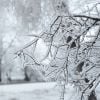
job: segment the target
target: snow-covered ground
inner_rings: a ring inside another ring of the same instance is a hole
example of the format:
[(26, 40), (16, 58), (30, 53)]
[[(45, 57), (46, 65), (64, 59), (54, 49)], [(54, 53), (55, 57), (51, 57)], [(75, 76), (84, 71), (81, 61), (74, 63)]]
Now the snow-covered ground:
[[(60, 96), (60, 89), (58, 88), (59, 86), (55, 83), (31, 83), (27, 84), (23, 84), (7, 85), (1, 85), (0, 88), (0, 100), (59, 100)], [(72, 85), (68, 85), (66, 88), (66, 97), (65, 95), (66, 100), (75, 100), (73, 99), (75, 96), (75, 90), (74, 90)], [(97, 90), (96, 90), (98, 93), (98, 98), (99, 96), (100, 90), (99, 86)]]
[(53, 100), (57, 99), (55, 100), (59, 99), (58, 97), (58, 92), (57, 94), (56, 90), (55, 86), (56, 88), (56, 83), (31, 83), (27, 84), (27, 83), (25, 84), (17, 84), (13, 85), (15, 84), (11, 85), (1, 85), (0, 88), (0, 100)]
[(53, 88), (53, 87), (57, 84), (53, 82), (51, 83), (32, 83), (18, 84), (5, 85), (1, 85), (0, 88), (0, 94), (2, 92), (6, 93), (10, 92), (8, 93), (13, 93), (24, 92), (31, 91), (29, 92), (36, 90), (44, 90), (48, 89), (48, 90)]

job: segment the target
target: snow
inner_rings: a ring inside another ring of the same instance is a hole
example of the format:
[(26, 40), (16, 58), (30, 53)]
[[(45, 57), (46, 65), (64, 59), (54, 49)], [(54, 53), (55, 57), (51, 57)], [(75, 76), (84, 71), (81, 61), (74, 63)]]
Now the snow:
[(56, 83), (28, 83), (24, 84), (20, 84), (6, 85), (1, 85), (0, 88), (0, 100), (54, 100), (56, 99), (54, 98), (59, 99), (57, 93), (59, 93), (54, 91), (56, 91), (55, 89)]
[(4, 85), (0, 86), (0, 94), (2, 92), (6, 93), (7, 92), (11, 93), (24, 92), (38, 90), (42, 90), (54, 88), (53, 87), (57, 84), (55, 83), (51, 82), (53, 83), (30, 83), (26, 84), (28, 83), (22, 84), (18, 84)]
[[(51, 82), (47, 83), (31, 83), (21, 84), (5, 85), (1, 85), (0, 88), (0, 100), (59, 100), (60, 96), (60, 91), (62, 90), (60, 90), (58, 85), (56, 85), (58, 84), (54, 82)], [(73, 85), (69, 84), (66, 87), (66, 89), (65, 100), (75, 100), (73, 99), (77, 97), (75, 88), (74, 89)], [(100, 98), (99, 95), (100, 91), (100, 87), (99, 85), (97, 90), (96, 88), (96, 92), (98, 92), (98, 98)]]

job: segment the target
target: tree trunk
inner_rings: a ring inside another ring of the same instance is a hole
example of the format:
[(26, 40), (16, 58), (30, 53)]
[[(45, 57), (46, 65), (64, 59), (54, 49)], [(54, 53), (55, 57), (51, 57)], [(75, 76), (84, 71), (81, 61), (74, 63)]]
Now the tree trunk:
[(0, 83), (2, 80), (2, 75), (1, 72), (2, 74), (1, 68), (2, 64), (1, 63), (1, 57), (0, 59)]
[(26, 81), (30, 81), (30, 79), (27, 73), (27, 67), (25, 67), (24, 72), (25, 77), (24, 80)]
[[(2, 33), (0, 36), (0, 83), (2, 80), (2, 61), (3, 53), (2, 40)], [(1, 29), (0, 31), (1, 33)]]

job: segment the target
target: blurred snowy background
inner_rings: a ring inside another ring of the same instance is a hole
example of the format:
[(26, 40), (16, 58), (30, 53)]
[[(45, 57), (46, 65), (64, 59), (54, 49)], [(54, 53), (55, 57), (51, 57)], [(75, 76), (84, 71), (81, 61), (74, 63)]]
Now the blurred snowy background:
[[(35, 66), (32, 66), (24, 68), (23, 66), (23, 62), (24, 62), (22, 58), (16, 56), (14, 53), (19, 50), (25, 45), (30, 42), (35, 38), (31, 36), (34, 34), (35, 35), (39, 34), (45, 30), (50, 24), (55, 17), (57, 13), (55, 9), (55, 7), (59, 0), (0, 0), (0, 86), (0, 100), (58, 100), (59, 98), (59, 91), (60, 91), (57, 84), (53, 83), (56, 79), (46, 80), (44, 76), (44, 72), (40, 73), (41, 68), (38, 68), (39, 67), (37, 64), (37, 69), (35, 69)], [(75, 14), (84, 14), (85, 11), (90, 7), (99, 2), (100, 2), (100, 0), (64, 0), (68, 6), (70, 13)], [(31, 55), (34, 55), (38, 61), (41, 61), (45, 55), (47, 48), (44, 42), (40, 39), (38, 42), (37, 49), (36, 47), (35, 55), (33, 54), (33, 50), (34, 50), (32, 46), (25, 50)], [(72, 85), (68, 85), (66, 93), (66, 100), (71, 100), (74, 98), (71, 98), (74, 92), (73, 87)], [(45, 65), (49, 64), (51, 58), (48, 58), (41, 62), (41, 63)], [(96, 11), (94, 10), (92, 15), (96, 17)], [(28, 57), (27, 59), (27, 63), (32, 61)], [(14, 85), (12, 84), (14, 83), (21, 83), (21, 84)], [(97, 90), (98, 94), (100, 93), (100, 90)], [(29, 84), (22, 84), (22, 83), (26, 83), (29, 82)], [(3, 85), (4, 84), (11, 84), (13, 85)], [(40, 82), (42, 83), (37, 83)], [(47, 82), (49, 83), (44, 83)], [(98, 97), (99, 99), (99, 94)]]

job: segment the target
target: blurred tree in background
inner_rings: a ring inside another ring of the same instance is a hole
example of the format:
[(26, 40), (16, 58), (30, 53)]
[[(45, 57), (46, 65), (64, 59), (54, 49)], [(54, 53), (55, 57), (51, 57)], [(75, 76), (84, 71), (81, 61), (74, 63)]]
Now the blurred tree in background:
[[(97, 100), (95, 93), (95, 89), (99, 83), (100, 77), (100, 73), (98, 72), (99, 58), (99, 38), (100, 28), (99, 24), (100, 24), (99, 12), (100, 6), (98, 2), (99, 1), (94, 2), (85, 2), (80, 2), (76, 0), (76, 2), (73, 1), (73, 6), (78, 6), (76, 7), (70, 7), (70, 3), (72, 3), (71, 1), (61, 0), (56, 0), (51, 2), (55, 4), (56, 5), (53, 5), (55, 11), (55, 15), (53, 17), (54, 20), (48, 25), (47, 29), (40, 34), (31, 34), (31, 37), (34, 37), (34, 40), (28, 44), (23, 47), (23, 48), (16, 52), (17, 55), (26, 55), (25, 51), (28, 47), (33, 46), (33, 56), (30, 57), (33, 61), (32, 65), (36, 67), (36, 68), (41, 66), (45, 72), (45, 76), (49, 78), (51, 78), (60, 79), (62, 85), (61, 100), (64, 100), (65, 88), (65, 87), (67, 83), (71, 83), (75, 85), (75, 86), (78, 90), (79, 91), (76, 98), (78, 100), (89, 100), (94, 99), (92, 100)], [(85, 6), (81, 7), (81, 3), (85, 4), (84, 5)], [(25, 62), (25, 67), (27, 64), (25, 60)], [(88, 4), (87, 6), (86, 3)], [(80, 9), (77, 8), (79, 7)], [(84, 7), (84, 12), (83, 10)]]

